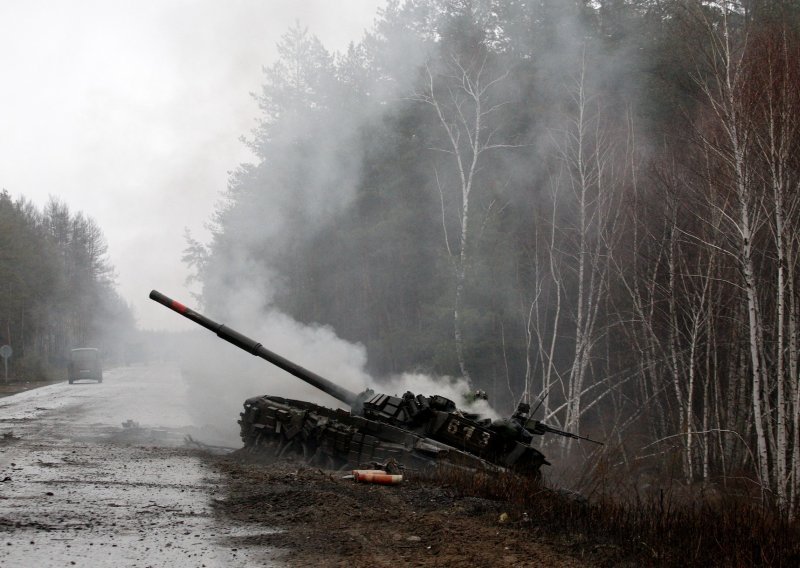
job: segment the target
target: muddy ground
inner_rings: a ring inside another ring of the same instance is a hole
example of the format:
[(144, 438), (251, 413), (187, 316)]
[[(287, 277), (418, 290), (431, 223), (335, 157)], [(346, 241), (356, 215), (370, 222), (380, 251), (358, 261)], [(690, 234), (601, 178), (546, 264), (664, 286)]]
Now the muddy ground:
[(512, 510), (507, 518), (503, 503), (458, 496), (451, 488), (410, 478), (397, 487), (358, 484), (342, 478), (343, 472), (325, 471), (288, 459), (270, 463), (246, 453), (199, 445), (203, 432), (185, 407), (186, 386), (176, 368), (138, 368), (112, 369), (101, 384), (55, 384), (0, 399), (0, 567), (108, 566), (118, 567), (386, 566), (586, 566), (604, 562), (589, 546), (557, 541), (540, 533), (532, 519)]
[(483, 499), (458, 497), (449, 487), (427, 481), (407, 479), (399, 486), (382, 486), (358, 483), (342, 477), (344, 473), (322, 470), (291, 461), (272, 462), (240, 453), (213, 460), (226, 480), (224, 497), (215, 503), (216, 511), (236, 522), (275, 527), (279, 532), (254, 536), (243, 536), (236, 539), (243, 546), (264, 545), (282, 550), (282, 559), (292, 566), (429, 566), (500, 567), (523, 566), (594, 566), (589, 549), (543, 537), (530, 519), (517, 512), (509, 516), (503, 503)]

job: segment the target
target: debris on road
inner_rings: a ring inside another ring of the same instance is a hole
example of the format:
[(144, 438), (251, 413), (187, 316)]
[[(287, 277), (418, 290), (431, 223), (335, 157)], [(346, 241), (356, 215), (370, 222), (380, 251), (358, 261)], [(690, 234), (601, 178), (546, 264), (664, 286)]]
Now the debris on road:
[(208, 444), (194, 439), (191, 435), (186, 435), (184, 438), (184, 444), (187, 446), (205, 450), (214, 453), (229, 453), (237, 450), (237, 448), (226, 446)]
[(399, 485), (403, 480), (403, 476), (389, 474), (384, 470), (352, 470), (351, 474), (343, 476), (342, 479), (352, 479), (357, 482), (378, 484), (385, 485)]
[(104, 389), (75, 389), (62, 382), (2, 399), (0, 422), (0, 490), (0, 566), (32, 566), (54, 568), (73, 565), (130, 568), (145, 566), (222, 566), (234, 568), (273, 565), (277, 552), (267, 545), (238, 546), (240, 539), (254, 532), (261, 534), (272, 529), (217, 519), (213, 501), (226, 479), (205, 462), (221, 458), (203, 449), (182, 447), (185, 435), (191, 431), (197, 438), (206, 433), (195, 423), (187, 403), (187, 385), (178, 368), (171, 365), (110, 369)]
[(381, 484), (382, 485), (397, 485), (401, 483), (403, 479), (403, 475), (392, 475), (382, 470), (353, 470), (353, 475), (356, 482)]

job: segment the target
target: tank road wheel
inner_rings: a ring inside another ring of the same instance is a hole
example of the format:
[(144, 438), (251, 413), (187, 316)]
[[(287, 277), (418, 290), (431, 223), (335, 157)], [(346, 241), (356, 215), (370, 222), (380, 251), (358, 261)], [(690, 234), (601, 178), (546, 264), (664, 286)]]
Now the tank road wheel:
[(281, 444), (280, 448), (276, 454), (276, 458), (281, 458), (288, 452), (297, 455), (299, 455), (303, 452), (297, 439), (286, 440), (285, 438), (281, 440)]

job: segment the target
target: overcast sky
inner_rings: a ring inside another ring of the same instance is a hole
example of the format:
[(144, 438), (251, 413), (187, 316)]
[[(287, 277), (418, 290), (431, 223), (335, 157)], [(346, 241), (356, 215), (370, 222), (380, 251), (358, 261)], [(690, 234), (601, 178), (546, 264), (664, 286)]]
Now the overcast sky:
[(133, 306), (141, 328), (184, 329), (188, 324), (146, 298), (152, 287), (192, 305), (184, 282), (188, 272), (180, 262), (186, 227), (204, 243), (208, 237), (206, 225), (227, 182), (227, 172), (253, 157), (239, 139), (254, 127), (258, 108), (250, 94), (262, 84), (262, 67), (274, 62), (276, 41), (298, 20), (331, 51), (344, 50), (350, 41), (359, 41), (385, 0), (48, 0), (1, 0), (0, 11), (0, 186), (16, 197), (25, 196), (41, 207), (52, 194), (66, 202), (73, 212), (82, 211), (98, 223), (107, 238), (111, 263), (116, 267), (118, 290)]

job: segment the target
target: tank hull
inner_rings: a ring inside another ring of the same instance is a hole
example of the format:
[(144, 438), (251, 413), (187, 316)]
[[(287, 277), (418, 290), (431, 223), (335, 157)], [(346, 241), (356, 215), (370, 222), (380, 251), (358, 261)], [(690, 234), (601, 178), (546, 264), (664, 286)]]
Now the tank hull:
[[(268, 451), (280, 456), (290, 452), (298, 454), (312, 462), (331, 469), (357, 468), (366, 464), (383, 463), (393, 460), (407, 468), (421, 470), (449, 466), (476, 471), (498, 472), (508, 469), (531, 475), (539, 475), (540, 466), (547, 463), (543, 455), (531, 446), (511, 441), (512, 446), (495, 447), (495, 434), (473, 421), (453, 413), (437, 412), (415, 428), (398, 426), (376, 419), (354, 414), (340, 409), (331, 409), (308, 402), (273, 396), (262, 396), (248, 399), (240, 416), (241, 436), (245, 446), (256, 451)], [(478, 440), (480, 451), (476, 452), (475, 444), (469, 444), (470, 440)]]

